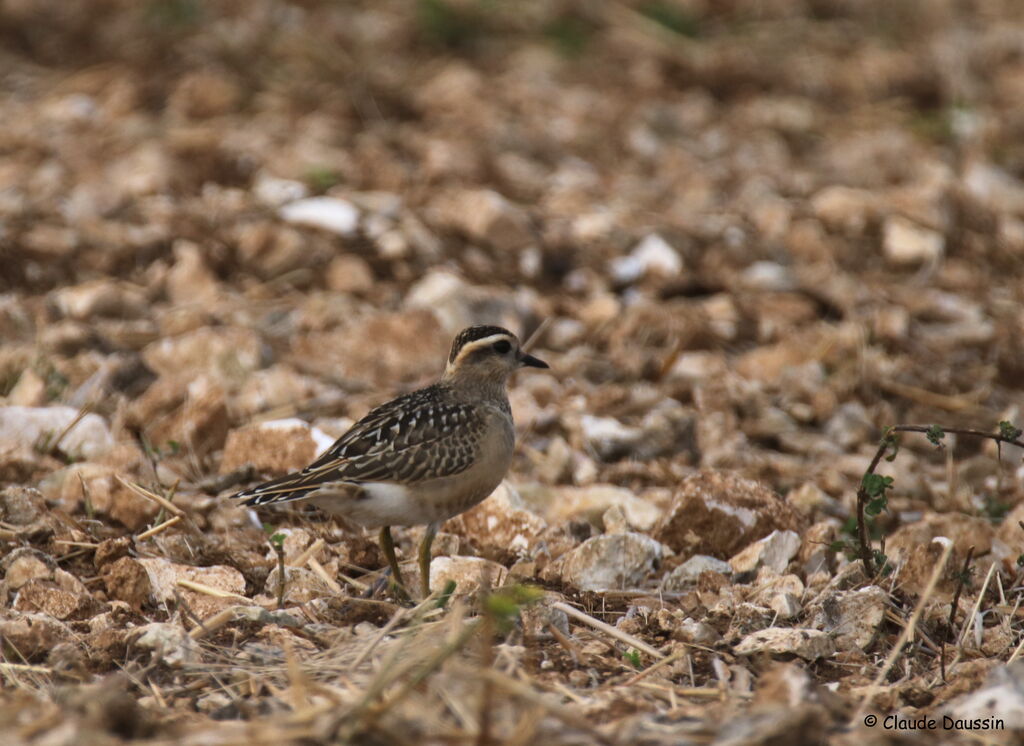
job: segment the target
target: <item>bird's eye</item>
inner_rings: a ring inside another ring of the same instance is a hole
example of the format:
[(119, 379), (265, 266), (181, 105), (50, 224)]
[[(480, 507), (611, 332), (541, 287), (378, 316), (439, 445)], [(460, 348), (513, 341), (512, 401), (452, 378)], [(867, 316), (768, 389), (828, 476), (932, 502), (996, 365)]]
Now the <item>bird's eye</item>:
[(495, 342), (492, 347), (494, 351), (500, 354), (505, 354), (509, 352), (511, 348), (510, 342), (506, 340), (500, 340), (502, 341)]

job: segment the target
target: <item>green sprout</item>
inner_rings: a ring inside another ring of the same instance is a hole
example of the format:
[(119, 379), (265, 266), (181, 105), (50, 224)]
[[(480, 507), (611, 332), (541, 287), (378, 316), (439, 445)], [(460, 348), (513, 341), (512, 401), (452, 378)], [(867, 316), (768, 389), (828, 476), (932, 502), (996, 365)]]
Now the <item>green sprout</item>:
[(999, 421), (999, 436), (1007, 440), (1016, 440), (1024, 433), (1021, 429), (1016, 427), (1008, 421)]

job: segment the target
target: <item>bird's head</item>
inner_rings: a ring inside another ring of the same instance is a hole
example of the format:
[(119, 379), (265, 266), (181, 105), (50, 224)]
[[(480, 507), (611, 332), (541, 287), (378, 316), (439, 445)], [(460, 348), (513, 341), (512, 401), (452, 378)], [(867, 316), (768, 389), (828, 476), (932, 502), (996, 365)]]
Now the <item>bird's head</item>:
[(549, 368), (548, 364), (524, 352), (516, 335), (503, 328), (495, 326), (473, 326), (462, 330), (453, 341), (445, 372), (445, 379), (472, 380), (504, 384), (511, 374), (522, 367)]

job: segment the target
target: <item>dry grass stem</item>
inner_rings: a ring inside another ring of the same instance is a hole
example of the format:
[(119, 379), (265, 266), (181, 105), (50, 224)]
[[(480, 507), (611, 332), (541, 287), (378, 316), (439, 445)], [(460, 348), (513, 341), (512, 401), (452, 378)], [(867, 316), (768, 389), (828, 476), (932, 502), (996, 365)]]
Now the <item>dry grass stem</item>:
[(314, 557), (310, 556), (307, 560), (306, 563), (315, 574), (330, 588), (332, 592), (338, 595), (344, 595), (344, 590), (334, 579), (329, 576), (325, 569)]
[(195, 627), (189, 631), (189, 635), (192, 639), (197, 640), (211, 634), (233, 620), (236, 615), (236, 607), (229, 607), (218, 612), (202, 621), (202, 624)]
[(994, 561), (990, 566), (970, 613), (965, 619), (965, 623), (956, 643), (961, 647), (965, 640), (971, 629), (976, 623), (979, 611), (989, 584), (996, 569), (996, 564)]
[(127, 481), (119, 475), (115, 476), (119, 483), (145, 499), (151, 500), (166, 510), (174, 516), (185, 517), (185, 512), (163, 497), (135, 483)]
[(559, 601), (552, 604), (552, 608), (557, 609), (569, 616), (622, 642), (656, 659), (662, 659), (666, 655), (635, 637), (597, 619), (565, 603)]
[(179, 523), (182, 519), (182, 515), (176, 515), (171, 518), (141, 533), (135, 537), (137, 541), (142, 541), (150, 538)]
[(252, 604), (252, 600), (245, 596), (216, 588), (197, 582), (185, 579), (178, 579), (176, 584), (181, 587), (206, 595), (219, 598), (236, 599), (250, 605)]
[(315, 557), (318, 552), (326, 546), (325, 541), (321, 538), (317, 538), (310, 546), (290, 560), (287, 564), (294, 567), (301, 567), (307, 564), (310, 559)]

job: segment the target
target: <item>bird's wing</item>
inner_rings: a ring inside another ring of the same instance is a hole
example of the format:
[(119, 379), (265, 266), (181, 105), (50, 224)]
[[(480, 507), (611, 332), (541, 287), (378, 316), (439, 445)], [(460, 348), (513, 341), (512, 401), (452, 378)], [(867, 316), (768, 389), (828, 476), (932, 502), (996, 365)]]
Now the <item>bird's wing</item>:
[(373, 410), (358, 422), (315, 461), (300, 472), (287, 475), (238, 493), (232, 497), (244, 500), (244, 505), (256, 505), (302, 498), (326, 484), (339, 483), (385, 482), (401, 485), (409, 485), (462, 472), (474, 462), (485, 427), (485, 415), (477, 405), (439, 401), (425, 390), (403, 396)]

